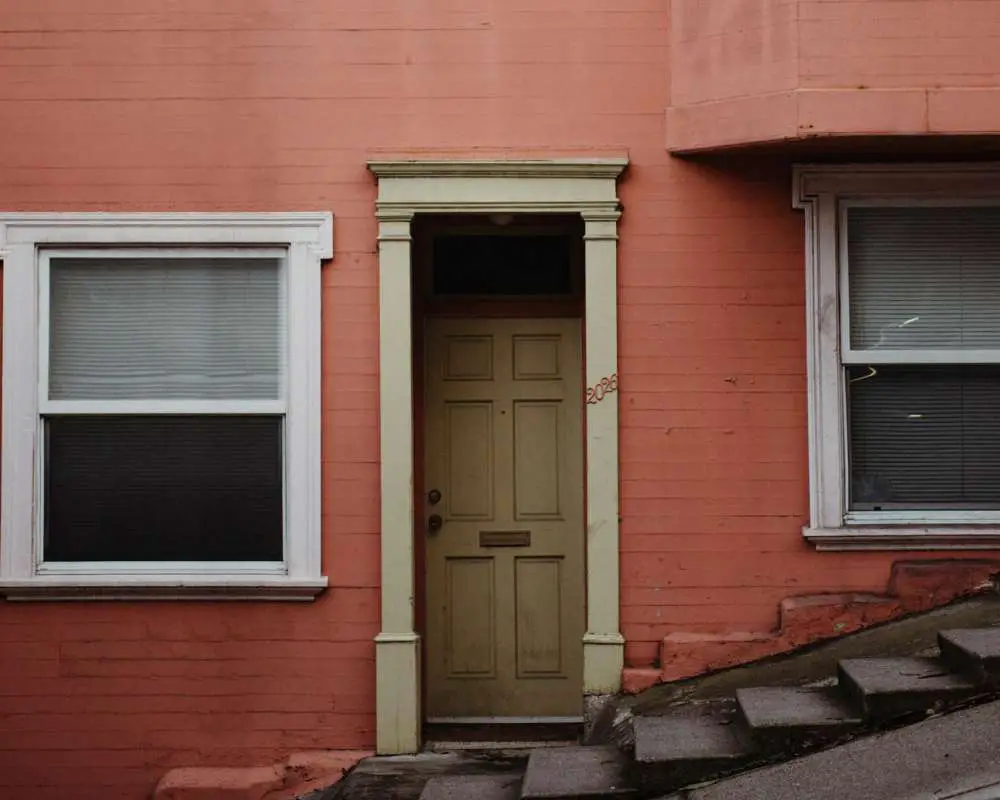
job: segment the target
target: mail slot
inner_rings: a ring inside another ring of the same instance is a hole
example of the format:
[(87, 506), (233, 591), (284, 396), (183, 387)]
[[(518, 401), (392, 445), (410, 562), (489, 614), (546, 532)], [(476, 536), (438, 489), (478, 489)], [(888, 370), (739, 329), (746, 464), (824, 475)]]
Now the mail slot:
[(480, 547), (528, 547), (531, 543), (531, 531), (527, 530), (518, 530), (514, 531), (479, 531), (479, 543)]

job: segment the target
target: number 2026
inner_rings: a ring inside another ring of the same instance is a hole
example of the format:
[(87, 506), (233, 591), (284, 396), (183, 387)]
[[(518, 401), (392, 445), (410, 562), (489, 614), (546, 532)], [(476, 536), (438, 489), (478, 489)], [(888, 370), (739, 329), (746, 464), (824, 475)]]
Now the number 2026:
[(586, 404), (598, 404), (610, 394), (618, 390), (618, 377), (616, 372), (603, 378), (595, 385), (586, 389)]

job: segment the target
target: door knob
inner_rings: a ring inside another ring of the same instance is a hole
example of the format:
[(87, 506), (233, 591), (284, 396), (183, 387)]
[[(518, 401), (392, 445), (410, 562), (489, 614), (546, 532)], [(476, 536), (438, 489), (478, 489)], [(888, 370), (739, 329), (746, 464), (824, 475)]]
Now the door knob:
[(428, 519), (428, 529), (430, 533), (435, 533), (441, 529), (443, 525), (443, 520), (441, 516), (437, 514), (433, 514)]

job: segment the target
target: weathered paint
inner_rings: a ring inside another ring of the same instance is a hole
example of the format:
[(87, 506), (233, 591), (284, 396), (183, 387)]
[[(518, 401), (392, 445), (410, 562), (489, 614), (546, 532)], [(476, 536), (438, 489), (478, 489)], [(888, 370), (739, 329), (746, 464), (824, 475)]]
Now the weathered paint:
[(255, 0), (205, 2), (1, 0), (1, 210), (326, 210), (336, 214), (336, 256), (324, 271), (323, 562), (332, 587), (313, 604), (223, 603), (0, 603), (0, 675), (4, 724), (0, 739), (0, 795), (103, 800), (145, 798), (171, 767), (271, 765), (302, 749), (371, 749), (375, 743), (374, 638), (379, 629), (379, 534), (378, 347), (375, 185), (364, 164), (384, 152), (539, 158), (628, 150), (631, 166), (623, 183), (619, 281), (619, 402), (621, 431), (621, 613), (628, 669), (651, 668), (667, 635), (771, 632), (785, 597), (823, 593), (885, 593), (897, 553), (815, 553), (801, 538), (807, 516), (803, 242), (802, 218), (790, 208), (790, 164), (781, 160), (723, 168), (673, 161), (664, 148), (664, 113), (671, 102), (669, 20), (662, 0), (546, 0), (519, 2)]

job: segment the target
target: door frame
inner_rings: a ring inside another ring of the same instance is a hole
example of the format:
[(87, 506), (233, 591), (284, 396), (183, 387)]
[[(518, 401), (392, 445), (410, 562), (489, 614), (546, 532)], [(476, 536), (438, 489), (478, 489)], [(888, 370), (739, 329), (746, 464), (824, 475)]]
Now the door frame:
[[(413, 489), (415, 470), (423, 468), (414, 464), (413, 327), (413, 271), (412, 222), (417, 213), (579, 213), (584, 220), (584, 338), (586, 387), (599, 387), (618, 372), (617, 230), (621, 209), (616, 183), (629, 161), (621, 157), (537, 160), (373, 160), (367, 166), (378, 182), (379, 382), (381, 530), (381, 627), (376, 639), (376, 748), (379, 755), (417, 753), (421, 745), (420, 637), (416, 630), (415, 538)], [(619, 435), (617, 394), (600, 390), (585, 400), (586, 540), (586, 632), (583, 638), (583, 705), (589, 699), (619, 692), (625, 646), (619, 623)]]

